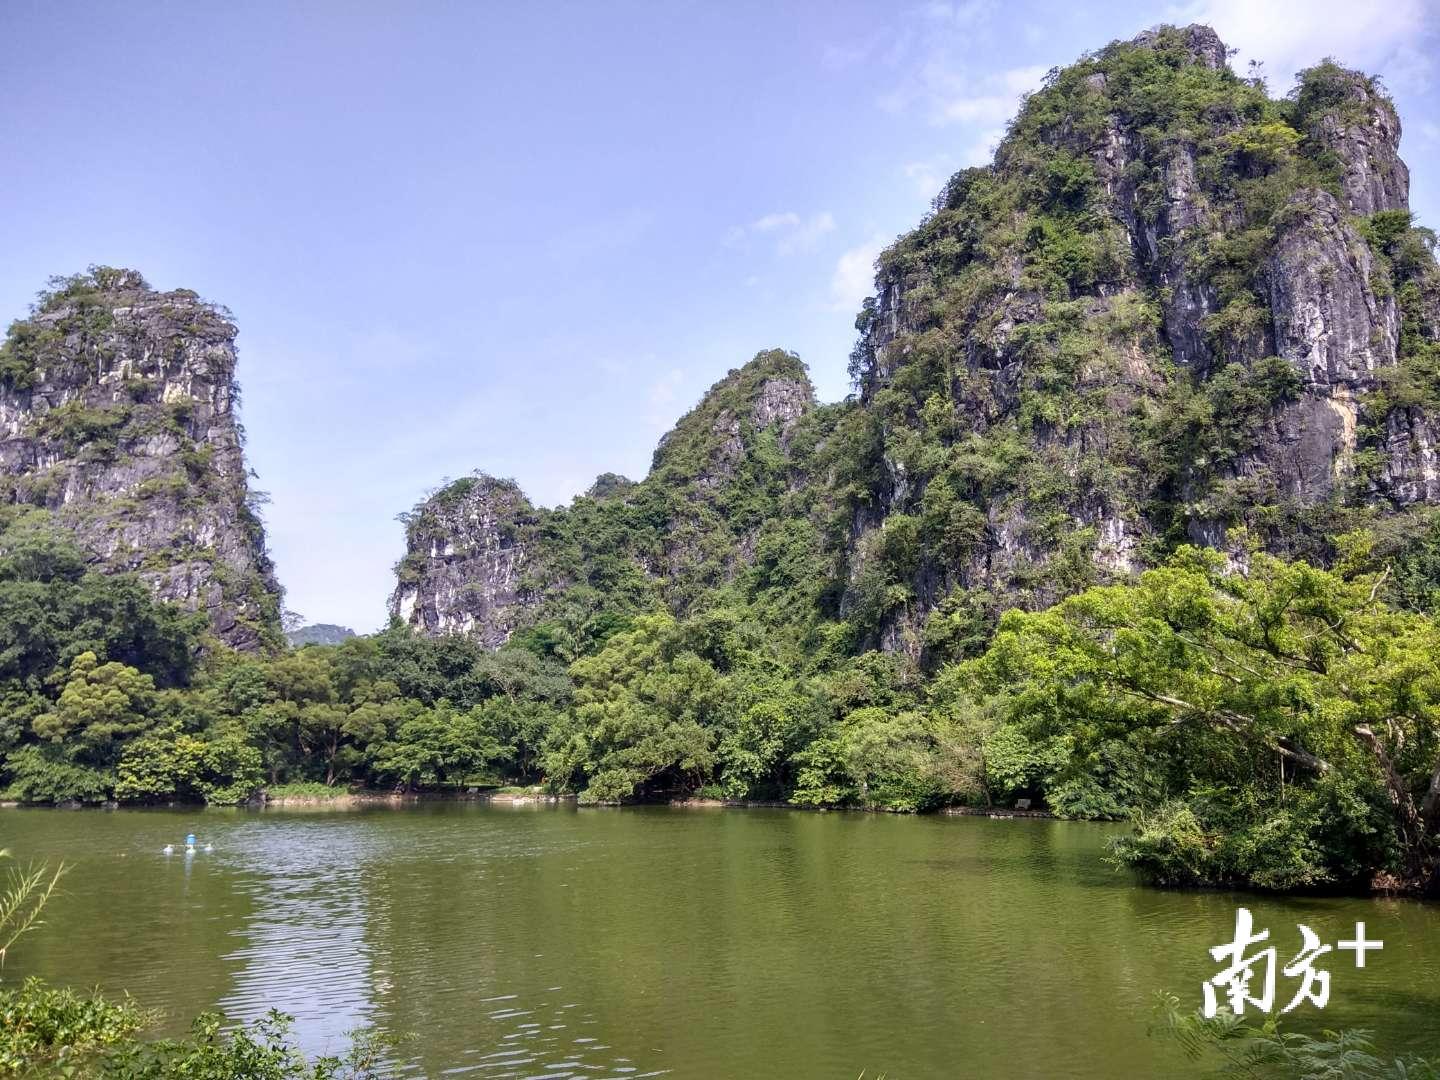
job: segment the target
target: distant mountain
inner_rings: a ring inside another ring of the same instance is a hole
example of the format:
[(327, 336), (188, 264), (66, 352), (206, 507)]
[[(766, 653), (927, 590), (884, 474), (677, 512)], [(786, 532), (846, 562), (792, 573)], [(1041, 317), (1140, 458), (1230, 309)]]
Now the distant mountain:
[(286, 638), (291, 646), (298, 647), (311, 644), (326, 645), (336, 645), (347, 639), (355, 637), (355, 632), (349, 628), (333, 624), (321, 624), (305, 625), (295, 630), (286, 632)]

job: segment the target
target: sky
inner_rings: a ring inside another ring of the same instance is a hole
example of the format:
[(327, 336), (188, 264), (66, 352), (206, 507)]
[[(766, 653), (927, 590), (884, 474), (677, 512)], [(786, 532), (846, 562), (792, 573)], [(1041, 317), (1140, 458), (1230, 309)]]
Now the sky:
[(984, 161), (1022, 98), (1050, 68), (1158, 23), (1209, 22), (1234, 49), (1237, 72), (1258, 60), (1274, 94), (1288, 90), (1295, 71), (1327, 55), (1382, 76), (1400, 108), (1414, 207), (1423, 224), (1440, 222), (1440, 0), (1195, 0), (1185, 3), (966, 0), (956, 3), (629, 2), (199, 2), (0, 0), (0, 35), (9, 44), (0, 74), (0, 319), (20, 318), (48, 277), (100, 264), (138, 268), (157, 288), (191, 287), (236, 315), (248, 458), (265, 493), (268, 536), (291, 611), (365, 632), (381, 626), (404, 536), (396, 517), (445, 481), (478, 470), (516, 479), (538, 505), (564, 504), (607, 470), (643, 477), (656, 441), (717, 380), (764, 348), (792, 348), (807, 362), (822, 401), (843, 398), (854, 319), (880, 249), (916, 223), (951, 172)]

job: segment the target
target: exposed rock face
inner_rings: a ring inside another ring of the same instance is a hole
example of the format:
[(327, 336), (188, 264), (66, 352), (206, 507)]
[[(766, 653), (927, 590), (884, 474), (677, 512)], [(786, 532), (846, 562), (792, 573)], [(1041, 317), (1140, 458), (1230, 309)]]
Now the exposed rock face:
[(397, 568), (399, 581), (389, 603), (392, 616), (429, 635), (453, 633), (471, 635), (489, 648), (497, 648), (511, 636), (529, 603), (520, 593), (520, 570), (529, 548), (523, 539), (537, 521), (537, 513), (514, 482), (477, 474), (452, 483), (425, 502), (407, 521), (407, 555)]
[(1210, 27), (1198, 23), (1182, 28), (1158, 28), (1143, 32), (1134, 39), (1134, 44), (1144, 47), (1151, 48), (1164, 44), (1163, 38), (1167, 30), (1178, 39), (1186, 53), (1193, 62), (1213, 70), (1219, 70), (1226, 67), (1229, 51), (1217, 33)]
[(1393, 104), (1380, 93), (1372, 81), (1327, 63), (1319, 66), (1312, 75), (1308, 93), (1302, 93), (1298, 105), (1297, 125), (1318, 145), (1332, 152), (1342, 165), (1342, 187), (1350, 214), (1367, 215), (1381, 211), (1408, 209), (1409, 173), (1398, 152), (1402, 126)]
[(1440, 418), (1415, 407), (1397, 408), (1386, 416), (1383, 443), (1384, 461), (1382, 487), (1398, 505), (1440, 502)]
[[(796, 421), (815, 405), (814, 390), (802, 368), (794, 374), (768, 374), (752, 379), (752, 365), (747, 365), (710, 389), (701, 403), (660, 439), (652, 461), (652, 473), (670, 471), (705, 488), (716, 488), (732, 480), (757, 431), (774, 430), (783, 446)], [(736, 381), (750, 382), (733, 401), (727, 392)]]
[(47, 508), (107, 570), (138, 572), (161, 598), (208, 614), (217, 637), (236, 648), (250, 649), (278, 638), (279, 589), (265, 548), (262, 525), (251, 507), (240, 429), (235, 417), (235, 327), (227, 313), (186, 290), (156, 293), (133, 271), (100, 268), (61, 282), (42, 296), (33, 316), (13, 324), (0, 355), (0, 482), (9, 501)]
[(1268, 437), (1245, 462), (1240, 471), (1268, 468), (1282, 494), (1310, 503), (1327, 497), (1346, 476), (1356, 445), (1361, 396), (1374, 389), (1379, 369), (1396, 364), (1399, 320), (1393, 295), (1377, 295), (1372, 285), (1377, 267), (1368, 245), (1357, 235), (1334, 198), (1324, 191), (1304, 190), (1292, 197), (1284, 213), (1288, 223), (1281, 230), (1264, 271), (1273, 323), (1267, 329), (1266, 346), (1273, 342), (1273, 353), (1290, 362), (1304, 384), (1298, 398), (1277, 408)]
[(808, 379), (794, 379), (775, 378), (764, 380), (748, 414), (753, 428), (764, 429), (776, 425), (780, 426), (782, 441), (787, 438), (794, 425), (814, 404), (814, 391)]
[(426, 634), (460, 633), (494, 649), (559, 607), (587, 609), (619, 595), (621, 606), (665, 604), (679, 613), (693, 598), (695, 581), (725, 579), (750, 560), (757, 521), (729, 511), (742, 499), (778, 500), (786, 482), (786, 449), (795, 426), (814, 406), (814, 392), (802, 364), (791, 354), (772, 350), (727, 375), (659, 442), (648, 478), (638, 483), (608, 472), (568, 508), (537, 510), (513, 482), (478, 474), (447, 485), (416, 508), (407, 521), (407, 554), (397, 567), (399, 582), (389, 604), (392, 616)]
[[(911, 597), (882, 615), (873, 641), (919, 653), (928, 616), (946, 598), (987, 596), (992, 606), (1044, 605), (1086, 580), (1134, 572), (1167, 536), (1223, 546), (1228, 530), (1308, 507), (1429, 502), (1439, 495), (1436, 418), (1411, 404), (1387, 413), (1383, 389), (1407, 361), (1401, 323), (1410, 318), (1410, 342), (1437, 340), (1440, 282), (1427, 251), (1403, 261), (1377, 249), (1363, 216), (1407, 209), (1408, 174), (1397, 154), (1400, 120), (1374, 81), (1327, 62), (1306, 73), (1291, 101), (1276, 104), (1228, 71), (1225, 45), (1207, 26), (1152, 30), (1056, 74), (1027, 104), (990, 167), (960, 172), (937, 199), (935, 214), (883, 256), (854, 359), (862, 407), (883, 415), (884, 442), (869, 495), (854, 507), (844, 611), (861, 620), (877, 595)], [(883, 592), (871, 579), (888, 530), (920, 527), (919, 559)], [(1187, 70), (1185, 94), (1206, 86), (1207, 104), (1192, 118), (1159, 87)], [(1163, 430), (1198, 399), (1217, 411), (1175, 447), (1183, 429)], [(1015, 472), (976, 481), (974, 455), (1008, 455)], [(939, 403), (948, 403), (954, 428), (937, 429)], [(1357, 474), (1362, 449), (1381, 463)]]
[(1303, 190), (1292, 197), (1282, 214), (1285, 220), (1266, 268), (1276, 354), (1290, 361), (1309, 386), (1361, 385), (1371, 383), (1378, 367), (1395, 364), (1399, 324), (1393, 295), (1377, 296), (1372, 285), (1376, 268), (1371, 251), (1347, 222), (1337, 202), (1325, 191)]

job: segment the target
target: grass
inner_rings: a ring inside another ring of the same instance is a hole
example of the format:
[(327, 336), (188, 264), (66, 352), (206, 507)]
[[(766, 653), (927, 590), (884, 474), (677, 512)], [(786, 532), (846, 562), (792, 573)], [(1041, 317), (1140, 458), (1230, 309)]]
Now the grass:
[[(67, 869), (62, 865), (52, 871), (43, 863), (24, 869), (11, 868), (0, 895), (0, 963), (2, 963), (10, 947), (21, 937), (41, 925), (41, 912)], [(10, 859), (9, 850), (0, 850), (0, 860)]]

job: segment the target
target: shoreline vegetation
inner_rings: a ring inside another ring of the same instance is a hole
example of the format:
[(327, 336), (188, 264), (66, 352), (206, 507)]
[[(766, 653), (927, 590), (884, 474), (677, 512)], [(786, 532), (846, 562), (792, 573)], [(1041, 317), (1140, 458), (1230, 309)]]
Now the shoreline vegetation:
[[(597, 801), (581, 803), (575, 793), (552, 793), (541, 787), (429, 791), (425, 790), (405, 791), (328, 787), (322, 784), (300, 783), (263, 790), (254, 798), (238, 805), (240, 809), (262, 810), (268, 808), (376, 806), (404, 807), (426, 802), (475, 802), (512, 806), (580, 804), (590, 809), (654, 806), (702, 809), (778, 809), (803, 812), (880, 813), (906, 815), (915, 811), (885, 807), (838, 804), (803, 805), (781, 800), (757, 800), (710, 798), (695, 796), (658, 799), (645, 802)], [(968, 816), (1007, 819), (1026, 818), (1060, 820), (1053, 812), (1041, 809), (951, 805), (926, 812), (935, 816)], [(173, 809), (202, 809), (210, 805), (202, 800), (122, 806), (118, 803), (28, 804), (13, 800), (0, 800), (0, 809), (113, 810), (162, 806)]]
[[(1360, 537), (1352, 569), (1328, 571), (1255, 553), (1243, 577), (1218, 553), (1188, 548), (1132, 584), (1093, 587), (1041, 612), (1009, 611), (984, 651), (920, 684), (909, 680), (898, 657), (872, 653), (795, 680), (775, 680), (745, 627), (726, 617), (688, 625), (650, 616), (611, 636), (599, 654), (566, 667), (515, 642), (493, 653), (460, 637), (424, 638), (405, 628), (263, 657), (160, 647), (183, 619), (121, 578), (81, 573), (80, 587), (128, 591), (126, 606), (149, 605), (153, 640), (130, 645), (133, 664), (98, 658), (124, 652), (58, 610), (39, 622), (51, 632), (19, 660), (33, 671), (67, 674), (7, 691), (33, 718), (29, 733), (12, 731), (4, 799), (33, 805), (247, 805), (265, 791), (272, 806), (374, 805), (460, 796), (518, 803), (575, 798), (581, 805), (683, 801), (695, 806), (756, 805), (1133, 821), (1135, 832), (1116, 846), (1116, 858), (1156, 884), (1248, 887), (1262, 890), (1428, 894), (1433, 888), (1440, 803), (1440, 624), (1383, 600), (1389, 570), (1375, 571)], [(14, 576), (68, 556), (60, 536), (41, 531), (0, 552), (0, 593), (20, 587), (49, 604), (65, 595)], [(67, 667), (49, 658), (81, 649)], [(185, 668), (166, 674), (163, 657)]]
[[(1218, 553), (1188, 547), (1132, 584), (1093, 587), (1041, 612), (1009, 611), (983, 652), (917, 683), (898, 657), (873, 652), (805, 676), (779, 679), (746, 625), (716, 614), (688, 624), (647, 616), (611, 636), (598, 654), (567, 667), (516, 642), (493, 652), (461, 637), (424, 638), (405, 628), (267, 656), (191, 651), (178, 616), (123, 579), (81, 572), (79, 587), (126, 591), (126, 607), (149, 605), (147, 641), (127, 622), (113, 630), (130, 654), (57, 609), (38, 622), (51, 633), (20, 654), (36, 681), (9, 683), (9, 697), (34, 717), (27, 732), (11, 727), (3, 799), (32, 805), (248, 805), (264, 791), (272, 807), (375, 805), (460, 796), (516, 803), (573, 799), (582, 804), (685, 802), (697, 807), (755, 805), (1132, 821), (1135, 832), (1116, 845), (1116, 858), (1155, 884), (1426, 895), (1433, 891), (1440, 798), (1440, 627), (1432, 617), (1390, 605), (1363, 536), (1354, 538), (1353, 566), (1332, 572), (1254, 552), (1243, 577)], [(0, 589), (63, 605), (66, 594), (32, 578), (69, 553), (58, 535), (40, 530), (0, 552)]]
[(334, 789), (323, 790), (323, 785), (289, 785), (260, 793), (262, 797), (250, 805), (257, 809), (269, 808), (367, 806), (407, 806), (427, 802), (477, 802), (501, 805), (554, 805), (576, 801), (576, 795), (548, 793), (543, 788), (527, 789), (480, 789), (437, 791), (402, 791), (371, 789), (354, 790)]

